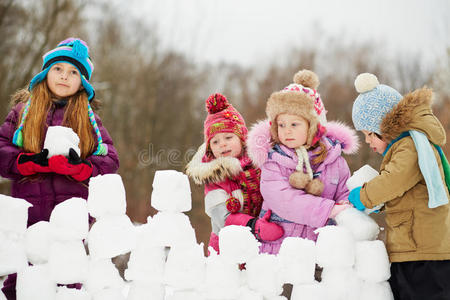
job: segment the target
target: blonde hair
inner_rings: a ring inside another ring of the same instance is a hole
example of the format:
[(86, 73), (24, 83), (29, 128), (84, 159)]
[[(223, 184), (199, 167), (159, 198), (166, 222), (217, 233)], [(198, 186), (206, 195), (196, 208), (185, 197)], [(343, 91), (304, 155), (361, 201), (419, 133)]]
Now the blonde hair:
[[(25, 90), (19, 90), (13, 97), (13, 102), (27, 102), (29, 97), (31, 97), (31, 101), (28, 113), (25, 120), (23, 128), (23, 149), (28, 152), (32, 152), (36, 153), (41, 152), (45, 137), (44, 133), (47, 126), (47, 116), (53, 103), (53, 96), (48, 87), (46, 80), (43, 80), (32, 89), (31, 94)], [(93, 128), (88, 115), (88, 103), (87, 94), (81, 89), (80, 91), (69, 97), (66, 106), (62, 123), (61, 125), (69, 127), (80, 137), (80, 145), (81, 157), (85, 158), (94, 152), (95, 148), (96, 138)], [(21, 111), (18, 127), (22, 119), (24, 107)], [(98, 102), (92, 101), (91, 106), (98, 107)]]

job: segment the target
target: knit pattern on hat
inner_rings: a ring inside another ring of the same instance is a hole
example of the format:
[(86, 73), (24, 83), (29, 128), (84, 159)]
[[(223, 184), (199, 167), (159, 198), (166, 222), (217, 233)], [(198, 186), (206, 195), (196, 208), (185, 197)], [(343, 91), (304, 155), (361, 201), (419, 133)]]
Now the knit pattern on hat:
[(243, 118), (239, 112), (229, 103), (226, 97), (218, 93), (210, 95), (206, 100), (205, 103), (208, 114), (204, 122), (204, 139), (208, 149), (211, 138), (218, 133), (230, 132), (236, 134), (244, 143), (246, 139), (248, 131)]
[(385, 115), (392, 110), (394, 106), (398, 104), (402, 97), (400, 93), (391, 87), (383, 84), (379, 84), (374, 74), (364, 73), (358, 76), (355, 81), (355, 87), (361, 94), (356, 99), (353, 105), (352, 112), (352, 118), (356, 131), (365, 130), (376, 133), (381, 135), (380, 125)]

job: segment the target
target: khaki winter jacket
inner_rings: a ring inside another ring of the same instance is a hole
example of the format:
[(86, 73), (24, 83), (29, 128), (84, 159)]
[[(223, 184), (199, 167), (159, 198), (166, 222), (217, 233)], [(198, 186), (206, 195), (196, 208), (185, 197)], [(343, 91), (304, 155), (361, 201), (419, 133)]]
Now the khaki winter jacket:
[[(380, 168), (380, 175), (365, 184), (361, 191), (361, 201), (368, 209), (384, 202), (386, 215), (386, 245), (391, 262), (396, 262), (426, 260), (450, 260), (450, 231), (449, 204), (432, 209), (428, 207), (428, 194), (426, 184), (419, 168), (417, 152), (412, 138), (408, 136), (394, 143), (385, 155)], [(382, 136), (388, 143), (397, 137), (403, 132), (410, 130), (416, 130), (425, 133), (431, 143), (442, 146), (446, 143), (446, 135), (443, 127), (431, 111), (432, 89), (422, 88), (406, 95), (384, 118), (381, 125)], [(442, 180), (445, 187), (442, 165), (437, 149), (433, 148), (441, 173), (441, 177), (435, 180)], [(446, 187), (447, 198), (449, 198), (448, 191)]]

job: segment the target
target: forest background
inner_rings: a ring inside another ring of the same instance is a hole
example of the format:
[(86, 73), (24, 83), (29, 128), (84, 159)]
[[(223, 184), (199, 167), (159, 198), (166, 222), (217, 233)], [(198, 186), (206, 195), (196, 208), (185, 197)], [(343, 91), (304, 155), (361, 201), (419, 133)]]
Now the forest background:
[[(114, 142), (120, 157), (120, 174), (125, 185), (127, 197), (127, 214), (135, 223), (145, 223), (147, 216), (157, 213), (150, 205), (153, 177), (156, 170), (173, 169), (182, 171), (203, 140), (202, 130), (205, 116), (204, 100), (213, 92), (223, 93), (241, 113), (249, 126), (265, 117), (265, 103), (270, 94), (291, 83), (294, 73), (303, 68), (314, 70), (322, 81), (318, 89), (328, 111), (327, 120), (339, 120), (351, 125), (352, 104), (357, 95), (353, 83), (357, 73), (368, 72), (376, 74), (380, 82), (393, 86), (403, 94), (425, 85), (432, 87), (436, 95), (433, 110), (443, 124), (448, 135), (450, 130), (450, 47), (445, 45), (441, 55), (424, 60), (422, 53), (389, 56), (382, 40), (366, 38), (362, 41), (349, 37), (350, 33), (327, 34), (320, 22), (312, 25), (310, 34), (302, 37), (305, 42), (301, 46), (283, 47), (276, 56), (263, 59), (258, 64), (242, 64), (224, 61), (201, 61), (175, 47), (161, 47), (161, 40), (157, 29), (135, 14), (127, 14), (118, 6), (105, 1), (69, 0), (44, 0), (28, 1), (0, 0), (0, 119), (4, 120), (10, 108), (10, 96), (18, 89), (27, 87), (29, 81), (41, 68), (43, 54), (56, 46), (58, 42), (70, 36), (80, 37), (88, 43), (95, 68), (92, 81), (97, 96), (104, 104), (99, 113)], [(198, 242), (208, 243), (211, 222), (204, 212), (203, 188), (191, 182), (193, 208), (188, 214), (196, 232)], [(346, 157), (352, 172), (367, 163), (377, 169), (382, 158), (372, 152), (363, 142), (359, 154)], [(0, 193), (10, 195), (10, 182), (0, 179)], [(449, 21), (443, 24), (446, 35), (450, 34)], [(443, 151), (449, 156), (450, 148), (448, 142)], [(411, 47), (417, 46), (415, 39), (410, 38)], [(189, 38), (195, 44), (196, 34)], [(380, 223), (382, 216), (375, 216)]]

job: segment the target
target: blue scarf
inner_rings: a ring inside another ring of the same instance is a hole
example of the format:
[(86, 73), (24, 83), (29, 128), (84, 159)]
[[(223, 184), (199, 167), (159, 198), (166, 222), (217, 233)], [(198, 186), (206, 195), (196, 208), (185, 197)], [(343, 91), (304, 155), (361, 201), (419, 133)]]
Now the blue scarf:
[[(390, 142), (383, 154), (384, 157), (393, 144), (404, 137), (409, 136), (413, 139), (418, 156), (419, 167), (426, 183), (429, 198), (428, 207), (431, 208), (435, 208), (448, 203), (449, 202), (447, 195), (440, 173), (438, 164), (432, 148), (428, 139), (424, 133), (415, 130), (411, 130), (408, 132), (404, 132), (398, 137)], [(435, 145), (440, 155), (442, 163), (444, 160), (445, 156), (439, 146)]]

